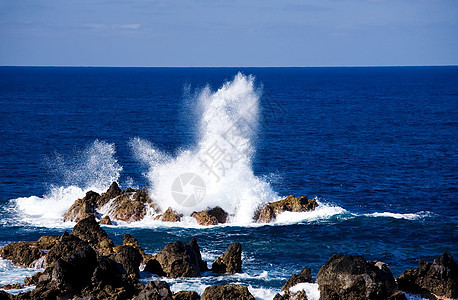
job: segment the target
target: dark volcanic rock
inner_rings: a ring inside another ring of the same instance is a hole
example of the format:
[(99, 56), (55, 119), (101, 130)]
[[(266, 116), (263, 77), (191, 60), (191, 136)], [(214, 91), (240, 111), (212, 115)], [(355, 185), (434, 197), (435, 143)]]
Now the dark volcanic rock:
[(208, 271), (208, 267), (206, 262), (202, 260), (200, 249), (200, 248), (197, 242), (196, 238), (192, 238), (189, 244), (196, 254), (198, 259), (200, 271), (203, 272)]
[(223, 300), (256, 300), (249, 291), (247, 287), (239, 285), (229, 284), (221, 286), (216, 285), (210, 286), (205, 289), (201, 297), (201, 300), (216, 300), (214, 299)]
[(180, 214), (169, 207), (162, 215), (162, 221), (165, 222), (178, 222), (181, 220), (182, 214)]
[(147, 255), (141, 247), (136, 238), (129, 234), (125, 234), (123, 240), (123, 245), (126, 246), (131, 246), (137, 249), (140, 253), (142, 257), (143, 261), (143, 263), (145, 263), (150, 259), (152, 258), (152, 255), (148, 254)]
[(152, 258), (153, 259), (148, 260), (145, 266), (144, 271), (161, 276), (166, 276), (166, 274), (163, 270), (161, 265), (156, 259)]
[(241, 244), (237, 243), (232, 243), (228, 248), (224, 254), (215, 260), (212, 266), (212, 271), (216, 273), (229, 273), (231, 274), (240, 273), (242, 264), (241, 258), (242, 248)]
[(417, 269), (409, 269), (403, 272), (397, 280), (400, 289), (409, 293), (420, 294), (424, 297), (432, 298), (432, 296), (443, 299), (444, 298), (458, 298), (458, 270), (455, 262), (452, 256), (448, 253), (444, 253), (436, 258), (432, 264), (430, 262), (424, 261), (420, 262)]
[(0, 300), (10, 300), (15, 299), (12, 297), (14, 296), (2, 290), (0, 290)]
[(195, 277), (200, 276), (200, 270), (199, 266), (198, 257), (190, 245), (186, 244), (182, 242), (174, 242), (167, 245), (157, 254), (153, 257), (159, 262), (163, 271), (167, 277)]
[(56, 242), (54, 246), (51, 248), (46, 256), (46, 266), (50, 267), (54, 266), (55, 262), (60, 258), (65, 258), (72, 253), (80, 248), (87, 246), (88, 244), (77, 237), (73, 235), (69, 235), (66, 231)]
[(296, 293), (290, 293), (282, 295), (280, 294), (276, 294), (273, 300), (308, 300), (307, 296), (305, 291), (299, 291)]
[(190, 217), (194, 217), (197, 221), (199, 225), (207, 226), (210, 225), (216, 225), (220, 223), (226, 223), (228, 215), (223, 209), (219, 207), (216, 207), (211, 209), (197, 212), (193, 212)]
[(329, 299), (387, 299), (397, 291), (396, 283), (390, 270), (386, 264), (379, 262), (371, 262), (367, 261), (361, 256), (348, 256), (335, 254), (328, 261), (319, 271), (317, 277), (320, 293), (320, 299), (324, 300)]
[(95, 216), (97, 206), (97, 202), (100, 197), (98, 193), (91, 191), (86, 193), (84, 198), (76, 200), (70, 208), (65, 214), (62, 221), (72, 221), (77, 222), (90, 216)]
[(112, 253), (114, 245), (112, 241), (105, 232), (96, 221), (94, 215), (82, 220), (75, 225), (71, 234), (72, 235), (76, 236), (87, 243), (96, 250), (99, 255), (108, 255)]
[(267, 223), (275, 220), (277, 215), (282, 212), (288, 211), (293, 212), (302, 212), (307, 211), (314, 210), (318, 205), (315, 199), (307, 199), (307, 196), (295, 197), (294, 195), (290, 195), (284, 199), (274, 202), (265, 204), (262, 208), (259, 209), (255, 215), (254, 219), (258, 222), (263, 223)]
[(115, 198), (123, 193), (123, 190), (119, 188), (119, 185), (115, 182), (113, 182), (105, 193), (101, 193), (103, 194), (97, 199), (97, 207), (100, 208), (111, 200)]
[(123, 245), (123, 246), (116, 247), (116, 252), (111, 258), (116, 262), (121, 264), (129, 277), (139, 278), (139, 266), (142, 261), (142, 257), (138, 249), (132, 246), (127, 246)]
[(287, 281), (280, 290), (286, 292), (290, 290), (288, 289), (299, 283), (313, 283), (312, 277), (311, 274), (311, 269), (309, 268), (305, 268), (298, 274), (293, 274)]
[(174, 294), (173, 297), (174, 300), (199, 300), (200, 298), (200, 297), (198, 293), (194, 291), (181, 291)]
[(172, 293), (167, 283), (163, 281), (149, 281), (151, 282), (147, 283), (143, 289), (137, 296), (132, 299), (136, 300), (172, 300)]
[(13, 264), (20, 266), (27, 267), (34, 267), (35, 262), (45, 255), (45, 253), (39, 250), (37, 247), (33, 246), (31, 242), (18, 242), (16, 243), (8, 244), (0, 249), (0, 256), (6, 259), (11, 260)]

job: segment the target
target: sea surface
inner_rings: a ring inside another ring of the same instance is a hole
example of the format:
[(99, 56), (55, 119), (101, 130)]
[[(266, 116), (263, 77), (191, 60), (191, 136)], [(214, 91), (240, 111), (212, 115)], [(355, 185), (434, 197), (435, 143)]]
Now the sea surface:
[[(232, 242), (241, 242), (243, 249), (243, 274), (218, 277), (210, 273), (195, 279), (167, 279), (173, 291), (194, 289), (200, 293), (210, 284), (239, 283), (247, 286), (257, 299), (272, 299), (289, 277), (306, 266), (311, 268), (313, 277), (333, 253), (364, 255), (367, 259), (387, 262), (396, 278), (407, 268), (415, 268), (420, 260), (432, 260), (441, 253), (449, 252), (458, 260), (458, 67), (278, 68), (95, 68), (73, 67), (0, 67), (0, 246), (13, 242), (37, 240), (41, 235), (60, 235), (73, 227), (74, 223), (62, 223), (61, 217), (74, 201), (91, 189), (103, 193), (114, 180), (122, 187), (147, 187), (162, 209), (170, 206), (185, 213), (219, 205), (231, 214), (230, 224), (206, 227), (198, 226), (190, 217), (177, 224), (153, 221), (151, 216), (142, 221), (103, 227), (116, 244), (120, 244), (125, 233), (135, 236), (147, 253), (155, 254), (170, 242), (196, 237), (209, 266)], [(250, 219), (261, 203), (277, 200), (288, 195), (315, 197), (321, 205), (315, 212), (282, 214), (271, 225), (254, 224)], [(172, 195), (172, 182), (182, 173), (200, 174), (204, 182), (203, 192), (194, 205), (185, 205)], [(22, 281), (37, 270), (15, 267), (0, 258), (0, 285)], [(235, 149), (229, 149), (227, 135), (231, 128), (239, 129)], [(226, 160), (210, 169), (203, 165), (223, 153)], [(317, 285), (309, 285), (308, 298), (318, 298)], [(142, 271), (142, 281), (146, 282), (154, 277)]]

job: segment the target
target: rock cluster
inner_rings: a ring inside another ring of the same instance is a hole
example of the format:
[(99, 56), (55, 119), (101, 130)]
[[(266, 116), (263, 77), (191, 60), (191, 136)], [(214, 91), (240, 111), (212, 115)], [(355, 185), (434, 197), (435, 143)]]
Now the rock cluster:
[(288, 211), (289, 212), (302, 212), (314, 210), (318, 205), (315, 199), (308, 199), (306, 196), (296, 197), (294, 195), (290, 195), (284, 199), (274, 202), (266, 204), (262, 207), (255, 213), (254, 220), (260, 223), (266, 223), (271, 222), (276, 219), (277, 215), (280, 213)]

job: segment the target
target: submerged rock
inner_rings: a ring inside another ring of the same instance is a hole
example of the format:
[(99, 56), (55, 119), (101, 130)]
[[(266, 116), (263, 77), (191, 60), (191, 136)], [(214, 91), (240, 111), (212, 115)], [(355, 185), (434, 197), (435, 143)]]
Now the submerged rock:
[(194, 217), (197, 221), (199, 225), (205, 226), (212, 225), (216, 225), (222, 223), (226, 223), (228, 215), (223, 209), (219, 207), (216, 207), (211, 209), (197, 212), (193, 212), (190, 217)]
[(214, 299), (223, 300), (256, 300), (253, 296), (249, 291), (247, 287), (240, 285), (234, 284), (222, 285), (224, 286), (213, 285), (206, 288), (201, 296), (201, 300), (216, 300)]
[(63, 222), (70, 221), (77, 222), (90, 216), (96, 216), (97, 202), (100, 197), (98, 193), (91, 191), (86, 193), (85, 197), (81, 199), (77, 199), (70, 208), (65, 214), (63, 218)]
[(349, 256), (334, 254), (325, 265), (320, 268), (317, 276), (317, 280), (319, 287), (321, 300), (334, 299), (387, 299), (397, 291), (397, 286), (392, 274), (388, 266), (381, 262), (373, 262), (367, 261), (361, 256)]
[(257, 211), (254, 218), (258, 222), (263, 223), (267, 223), (275, 220), (278, 214), (286, 211), (293, 212), (302, 212), (314, 210), (318, 205), (315, 199), (307, 199), (307, 196), (295, 197), (294, 195), (290, 195), (284, 199), (274, 202), (266, 204)]
[(216, 259), (212, 265), (212, 271), (216, 273), (228, 273), (233, 274), (241, 272), (242, 260), (241, 261), (242, 247), (240, 243), (234, 243), (229, 246), (224, 254)]
[(419, 294), (423, 297), (430, 298), (436, 297), (440, 299), (449, 298), (454, 299), (458, 298), (458, 270), (455, 262), (452, 256), (448, 253), (444, 253), (435, 259), (432, 264), (427, 261), (420, 261), (417, 269), (409, 269), (403, 272), (397, 280), (400, 289), (408, 293)]
[(178, 222), (181, 220), (182, 214), (180, 214), (169, 207), (162, 215), (162, 221), (165, 222)]
[(160, 252), (153, 257), (158, 262), (161, 267), (161, 269), (165, 276), (174, 278), (181, 277), (195, 277), (200, 276), (200, 271), (198, 257), (197, 255), (191, 246), (182, 242), (177, 241), (177, 242), (167, 244)]

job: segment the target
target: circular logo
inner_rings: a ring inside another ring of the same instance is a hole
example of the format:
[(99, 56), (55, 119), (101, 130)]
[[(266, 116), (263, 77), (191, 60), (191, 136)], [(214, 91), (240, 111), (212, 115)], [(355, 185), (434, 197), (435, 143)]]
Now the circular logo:
[(206, 192), (206, 188), (204, 180), (198, 175), (194, 173), (184, 173), (180, 175), (173, 181), (171, 189), (172, 196), (177, 203), (183, 206), (187, 207), (191, 207), (197, 204), (202, 201), (204, 197)]

